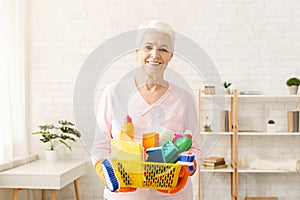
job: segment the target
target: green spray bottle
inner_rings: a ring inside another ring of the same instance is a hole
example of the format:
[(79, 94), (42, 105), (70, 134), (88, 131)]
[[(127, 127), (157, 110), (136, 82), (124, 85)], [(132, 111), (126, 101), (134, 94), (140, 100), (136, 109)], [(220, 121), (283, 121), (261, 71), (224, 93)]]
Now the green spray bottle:
[(186, 130), (184, 133), (183, 137), (182, 138), (178, 138), (174, 143), (174, 144), (180, 153), (181, 152), (187, 151), (191, 148), (192, 144), (192, 134), (191, 130)]

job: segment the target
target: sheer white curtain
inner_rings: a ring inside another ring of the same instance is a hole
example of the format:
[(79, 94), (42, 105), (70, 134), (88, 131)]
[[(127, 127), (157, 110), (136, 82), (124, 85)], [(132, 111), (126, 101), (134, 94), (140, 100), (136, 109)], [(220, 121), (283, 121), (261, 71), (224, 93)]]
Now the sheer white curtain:
[(26, 132), (25, 117), (25, 35), (26, 31), (25, 26), (26, 19), (25, 4), (26, 1), (22, 0), (0, 0), (0, 89), (1, 93), (0, 98), (0, 162), (12, 160), (15, 157), (20, 157), (28, 154), (28, 137)]

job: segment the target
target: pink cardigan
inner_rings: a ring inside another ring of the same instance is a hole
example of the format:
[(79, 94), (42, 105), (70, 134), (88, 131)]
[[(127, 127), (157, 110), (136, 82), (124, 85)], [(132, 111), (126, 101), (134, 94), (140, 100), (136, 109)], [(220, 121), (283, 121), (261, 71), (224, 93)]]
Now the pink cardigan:
[[(193, 143), (191, 149), (195, 154), (198, 162), (200, 158), (200, 136), (197, 129), (197, 114), (196, 105), (192, 95), (185, 90), (169, 82), (169, 87), (162, 97), (152, 104), (148, 104), (139, 93), (136, 87), (133, 79), (129, 79), (108, 85), (104, 91), (98, 109), (97, 117), (98, 127), (95, 134), (94, 143), (92, 147), (92, 160), (94, 164), (99, 160), (110, 156), (110, 138), (118, 138), (120, 130), (124, 123), (124, 119), (127, 114), (131, 117), (135, 128), (135, 142), (142, 142), (142, 134), (146, 132), (153, 132), (158, 130), (163, 127), (176, 133), (182, 133), (186, 130), (190, 130), (194, 133), (193, 138)], [(164, 194), (155, 190), (149, 189), (138, 189), (134, 192), (124, 193), (113, 193), (106, 189), (104, 192), (104, 198), (111, 200), (123, 199), (121, 200), (151, 199), (160, 198), (160, 200), (169, 199), (193, 199), (191, 180), (189, 179), (185, 187), (180, 192), (173, 194)]]

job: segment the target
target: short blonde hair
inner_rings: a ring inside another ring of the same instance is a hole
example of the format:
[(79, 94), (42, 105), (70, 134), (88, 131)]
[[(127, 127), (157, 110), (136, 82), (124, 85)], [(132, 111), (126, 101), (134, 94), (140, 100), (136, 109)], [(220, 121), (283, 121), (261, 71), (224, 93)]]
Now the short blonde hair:
[(170, 37), (171, 43), (171, 47), (170, 47), (172, 52), (174, 51), (175, 39), (175, 32), (173, 28), (169, 25), (163, 22), (156, 20), (152, 20), (147, 23), (148, 24), (143, 24), (139, 26), (137, 30), (137, 34), (136, 43), (137, 47), (139, 47), (143, 38), (144, 35), (147, 31), (152, 30), (159, 32), (165, 33), (169, 35)]

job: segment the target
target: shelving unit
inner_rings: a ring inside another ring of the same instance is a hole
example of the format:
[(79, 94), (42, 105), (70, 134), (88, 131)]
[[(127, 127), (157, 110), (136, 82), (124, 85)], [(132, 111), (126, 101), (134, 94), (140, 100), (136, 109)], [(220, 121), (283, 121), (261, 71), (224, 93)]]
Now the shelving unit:
[(202, 113), (201, 105), (202, 101), (200, 100), (203, 98), (209, 99), (213, 98), (217, 101), (221, 100), (226, 99), (225, 101), (229, 100), (230, 108), (232, 112), (232, 132), (219, 132), (221, 131), (213, 132), (201, 132), (200, 134), (205, 137), (206, 136), (212, 136), (229, 137), (230, 142), (231, 154), (230, 163), (227, 163), (227, 168), (219, 169), (208, 169), (201, 166), (198, 169), (198, 199), (201, 200), (201, 173), (230, 173), (231, 181), (231, 185), (230, 187), (232, 200), (238, 200), (238, 110), (237, 91), (235, 90), (233, 95), (205, 95), (201, 96), (201, 91), (198, 91), (198, 105), (199, 119), (198, 124), (201, 128), (201, 111)]
[[(277, 142), (283, 140), (293, 141), (294, 139), (299, 142), (300, 132), (287, 132), (287, 125), (284, 123), (287, 122), (287, 111), (291, 109), (295, 109), (299, 110), (300, 96), (298, 95), (238, 95), (239, 103), (248, 106), (250, 104), (256, 104), (257, 107), (264, 109), (265, 110), (261, 112), (268, 115), (264, 116), (274, 118), (274, 114), (278, 119), (279, 123), (276, 122), (277, 126), (282, 125), (280, 129), (275, 133), (269, 133), (264, 130), (257, 132), (238, 132), (239, 141), (248, 140), (246, 139), (253, 141), (254, 148), (262, 148), (262, 142), (261, 141), (265, 141), (267, 146), (268, 145), (275, 149), (282, 148), (275, 145), (279, 143), (277, 143), (272, 146), (272, 142)], [(263, 176), (293, 176), (298, 175), (298, 172), (282, 170), (272, 169), (265, 170), (261, 169), (253, 169), (249, 168), (242, 168), (238, 170), (238, 174), (243, 174), (247, 181), (248, 175), (252, 177)], [(294, 156), (298, 153), (293, 151), (297, 150), (299, 146), (293, 150), (289, 150), (294, 153), (289, 153), (291, 157), (295, 158)], [(281, 157), (278, 155), (270, 155), (271, 159), (273, 157)], [(255, 141), (260, 141), (257, 147)], [(266, 181), (265, 185), (271, 184)], [(241, 112), (242, 105), (239, 108)], [(244, 151), (248, 147), (244, 147)], [(287, 148), (289, 149), (289, 145)]]
[[(239, 140), (243, 140), (244, 137), (251, 138), (269, 137), (273, 140), (277, 137), (296, 137), (300, 136), (300, 132), (289, 132), (286, 130), (280, 130), (275, 133), (268, 133), (263, 130), (254, 131), (256, 130), (239, 130), (239, 109), (241, 109), (238, 103), (253, 103), (259, 105), (263, 103), (270, 104), (278, 104), (276, 103), (288, 104), (289, 103), (296, 104), (295, 109), (299, 110), (300, 104), (300, 95), (238, 95), (237, 90), (234, 90), (232, 95), (200, 95), (200, 90), (198, 95), (199, 100), (198, 104), (199, 108), (199, 119), (198, 124), (201, 128), (201, 113), (203, 116), (203, 110), (201, 107), (202, 99), (212, 98), (219, 99), (229, 99), (230, 103), (230, 108), (232, 112), (232, 132), (201, 132), (200, 134), (204, 137), (211, 135), (223, 137), (229, 137), (230, 141), (230, 150), (231, 152), (230, 163), (227, 168), (221, 169), (207, 169), (203, 167), (199, 167), (198, 180), (198, 199), (201, 200), (201, 174), (206, 173), (230, 173), (231, 179), (231, 184), (230, 188), (231, 192), (231, 200), (239, 200), (239, 174), (257, 174), (261, 173), (284, 174), (297, 174), (297, 172), (286, 171), (282, 170), (262, 170), (246, 168), (239, 168), (239, 161), (238, 157), (239, 153)], [(269, 107), (264, 108), (266, 111)]]

